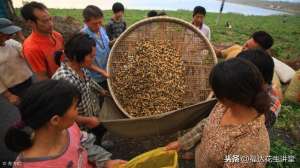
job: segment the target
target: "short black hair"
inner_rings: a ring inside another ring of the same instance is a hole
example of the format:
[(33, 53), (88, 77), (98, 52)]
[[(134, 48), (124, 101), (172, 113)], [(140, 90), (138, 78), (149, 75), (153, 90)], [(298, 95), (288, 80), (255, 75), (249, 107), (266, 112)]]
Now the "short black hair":
[(153, 10), (152, 10), (147, 13), (147, 17), (153, 17), (158, 16), (158, 15), (157, 11)]
[(88, 5), (83, 11), (83, 17), (85, 21), (89, 21), (92, 18), (102, 18), (104, 15), (101, 9), (94, 5)]
[(80, 93), (78, 89), (73, 85), (67, 81), (63, 80), (45, 80), (35, 83), (29, 87), (21, 101), (19, 108), (21, 116), (21, 122), (9, 128), (5, 136), (5, 142), (8, 148), (15, 152), (19, 152), (30, 148), (33, 144), (31, 137), (31, 134), (36, 130), (44, 126), (52, 117), (56, 115), (60, 116), (64, 116), (70, 107), (80, 99)]
[(193, 11), (193, 17), (197, 14), (201, 14), (205, 16), (206, 14), (206, 9), (204, 7), (200, 6), (196, 6)]
[(24, 20), (28, 21), (29, 20), (36, 22), (37, 18), (34, 14), (34, 10), (36, 9), (41, 10), (47, 10), (47, 7), (42, 3), (34, 1), (27, 3), (21, 8), (21, 14), (24, 19)]
[(243, 51), (236, 56), (242, 59), (247, 60), (253, 63), (259, 70), (262, 74), (265, 82), (269, 84), (272, 84), (273, 75), (274, 71), (274, 62), (271, 56), (265, 51), (261, 49), (251, 49)]
[[(73, 60), (79, 63), (83, 62), (85, 57), (90, 53), (92, 52), (92, 47), (95, 47), (96, 45), (96, 44), (95, 40), (88, 35), (81, 32), (74, 34), (66, 43), (64, 47), (64, 52), (66, 56), (69, 60)], [(57, 65), (60, 65), (61, 59), (62, 54), (63, 56), (63, 52), (59, 51), (55, 53), (55, 61)]]
[(74, 35), (73, 35), (67, 43), (66, 42), (65, 49), (65, 54), (70, 60), (74, 60), (80, 63), (84, 61), (85, 56), (92, 52), (92, 47), (95, 47), (96, 45), (95, 40), (88, 35), (83, 33), (78, 33)]
[(216, 65), (212, 70), (209, 77), (209, 81), (210, 85), (218, 100), (222, 100), (226, 99), (238, 104), (246, 106), (255, 108), (257, 112), (261, 114), (269, 111), (270, 103), (270, 98), (266, 89), (265, 89), (262, 75), (256, 66), (250, 62), (239, 58), (235, 58), (225, 61), (221, 62)]
[(113, 4), (112, 9), (113, 13), (117, 13), (121, 11), (124, 12), (125, 9), (124, 8), (123, 4), (119, 2), (117, 2)]
[(261, 47), (266, 50), (272, 47), (272, 46), (274, 42), (274, 41), (271, 35), (264, 31), (256, 31), (258, 32), (254, 32), (251, 37), (253, 38), (255, 42), (259, 44), (260, 46)]

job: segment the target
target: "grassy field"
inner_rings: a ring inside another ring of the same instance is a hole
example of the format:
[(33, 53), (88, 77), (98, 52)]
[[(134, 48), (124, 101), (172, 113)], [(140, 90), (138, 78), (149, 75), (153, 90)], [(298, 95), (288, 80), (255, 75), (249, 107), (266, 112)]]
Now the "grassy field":
[[(246, 39), (248, 39), (252, 32), (259, 30), (265, 30), (272, 34), (275, 40), (275, 44), (273, 48), (275, 55), (280, 59), (293, 59), (300, 58), (300, 15), (290, 16), (246, 16), (235, 14), (224, 14), (221, 19), (221, 21), (217, 27), (215, 23), (217, 15), (216, 13), (207, 13), (206, 22), (210, 27), (212, 31), (212, 42), (215, 44), (230, 44), (234, 43), (243, 44)], [(300, 167), (300, 144), (299, 139), (295, 138), (299, 133), (300, 125), (299, 123), (300, 119), (300, 105), (295, 105), (285, 102), (271, 136), (271, 155), (276, 156), (291, 155), (296, 157), (296, 163), (286, 163), (288, 162), (272, 163), (267, 166), (270, 167), (281, 167), (279, 168), (288, 167), (293, 168)], [(81, 10), (77, 9), (51, 9), (50, 11), (52, 15), (61, 16), (71, 16), (82, 22)], [(148, 11), (136, 10), (126, 10), (125, 19), (128, 25), (130, 25), (144, 18), (147, 12)], [(167, 15), (183, 19), (189, 22), (191, 21), (191, 11), (167, 11)], [(110, 11), (104, 11), (105, 19), (106, 23), (111, 16), (112, 12)], [(231, 30), (224, 27), (227, 20), (232, 26)]]

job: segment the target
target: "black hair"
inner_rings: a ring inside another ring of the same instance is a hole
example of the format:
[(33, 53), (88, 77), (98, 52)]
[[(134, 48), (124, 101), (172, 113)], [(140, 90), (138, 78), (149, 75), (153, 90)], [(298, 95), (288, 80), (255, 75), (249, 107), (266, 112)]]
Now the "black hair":
[(34, 15), (34, 11), (35, 9), (42, 10), (47, 10), (47, 8), (44, 4), (39, 2), (34, 1), (32, 2), (26, 3), (21, 9), (21, 14), (24, 19), (24, 20), (28, 21), (29, 20), (36, 22), (37, 21), (37, 17)]
[(166, 16), (168, 14), (164, 11), (160, 11), (158, 14), (158, 16)]
[(196, 6), (193, 11), (193, 17), (197, 14), (201, 14), (205, 16), (206, 14), (206, 9), (204, 7), (200, 6)]
[(270, 98), (265, 87), (264, 88), (263, 78), (261, 74), (254, 64), (248, 61), (238, 58), (234, 58), (227, 61), (222, 62), (217, 64), (212, 70), (209, 77), (209, 81), (210, 85), (216, 96), (219, 100), (226, 99), (238, 104), (246, 106), (255, 108), (257, 112), (261, 114), (269, 111), (270, 102)]
[(236, 56), (242, 59), (247, 60), (253, 63), (259, 70), (261, 72), (264, 79), (265, 83), (270, 84), (272, 84), (273, 75), (274, 71), (274, 62), (271, 56), (265, 51), (261, 49), (251, 49), (243, 51)]
[(157, 11), (153, 10), (152, 10), (147, 13), (147, 17), (153, 17), (158, 16), (158, 15)]
[[(86, 55), (87, 55), (92, 52), (92, 48), (96, 46), (96, 44), (95, 40), (88, 35), (80, 32), (73, 35), (66, 43), (64, 47), (64, 51), (65, 55), (69, 60), (73, 60), (79, 63), (83, 62)], [(63, 53), (64, 52), (56, 52), (55, 55), (55, 60), (56, 64), (60, 65), (61, 57)]]
[(261, 47), (266, 50), (272, 47), (272, 46), (274, 42), (274, 41), (271, 35), (264, 31), (256, 31), (258, 32), (254, 32), (251, 37), (253, 38), (255, 42), (259, 44), (260, 46)]
[(46, 80), (34, 84), (27, 90), (20, 104), (19, 109), (21, 114), (21, 118), (22, 124), (15, 125), (9, 128), (6, 134), (5, 138), (5, 142), (8, 148), (13, 151), (18, 152), (22, 151), (29, 148), (33, 145), (32, 142), (31, 136), (34, 130), (36, 130), (44, 126), (52, 117), (56, 115), (63, 116), (75, 101), (80, 98), (80, 94), (76, 87), (66, 81), (62, 80)]
[(85, 21), (89, 21), (92, 18), (102, 18), (104, 15), (101, 9), (94, 5), (88, 5), (83, 11), (83, 17)]
[(117, 2), (113, 4), (112, 9), (113, 13), (117, 13), (121, 11), (124, 12), (124, 7), (122, 3), (118, 2)]

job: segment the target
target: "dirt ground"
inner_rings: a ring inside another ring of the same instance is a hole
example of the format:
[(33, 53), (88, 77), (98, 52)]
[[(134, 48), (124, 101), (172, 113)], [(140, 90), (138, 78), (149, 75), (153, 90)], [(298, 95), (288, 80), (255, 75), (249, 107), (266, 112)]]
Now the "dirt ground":
[[(109, 133), (103, 138), (105, 139), (113, 141), (114, 145), (111, 149), (107, 149), (113, 154), (113, 159), (120, 159), (129, 160), (138, 155), (153, 149), (164, 146), (170, 142), (176, 140), (179, 134), (173, 134), (161, 136), (148, 137), (134, 138), (128, 138), (120, 137), (120, 136)], [(179, 164), (180, 168), (194, 168), (194, 160), (185, 160), (181, 159), (181, 157), (182, 153), (179, 153)]]

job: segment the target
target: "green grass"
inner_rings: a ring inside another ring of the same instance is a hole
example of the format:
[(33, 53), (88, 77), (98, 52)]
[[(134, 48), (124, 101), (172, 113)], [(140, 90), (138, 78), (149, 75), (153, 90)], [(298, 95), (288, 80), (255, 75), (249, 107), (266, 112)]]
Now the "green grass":
[[(254, 31), (260, 30), (264, 30), (269, 32), (273, 36), (275, 40), (275, 44), (273, 49), (278, 58), (283, 59), (294, 59), (300, 57), (300, 15), (290, 16), (247, 16), (236, 14), (231, 13), (222, 15), (220, 22), (218, 26), (216, 26), (216, 19), (218, 14), (214, 13), (208, 13), (206, 18), (206, 22), (210, 27), (212, 31), (212, 43), (234, 43), (243, 44)], [(51, 9), (50, 11), (52, 15), (63, 16), (71, 16), (75, 18), (80, 21), (82, 21), (82, 9)], [(125, 15), (125, 19), (128, 25), (130, 25), (144, 18), (145, 18), (147, 11), (141, 10), (126, 10)], [(175, 17), (191, 22), (191, 11), (178, 10), (180, 11), (166, 11), (169, 16)], [(112, 15), (112, 13), (109, 9), (104, 12), (105, 21), (107, 22)], [(227, 20), (231, 24), (233, 28), (230, 30), (224, 27)]]
[(284, 156), (282, 155), (290, 156), (294, 156), (296, 162), (292, 163), (286, 162), (272, 163), (268, 165), (268, 168), (299, 168), (300, 166), (300, 142), (293, 138), (293, 132), (298, 130), (298, 134), (299, 132), (300, 110), (300, 105), (297, 105), (286, 102), (284, 102), (282, 106), (282, 109), (280, 113), (277, 121), (273, 129), (275, 129), (274, 130), (271, 137), (271, 149), (270, 156)]
[(275, 156), (280, 156), (278, 157), (285, 156), (290, 156), (295, 157), (295, 158), (294, 162), (284, 161), (286, 162), (272, 162), (267, 165), (268, 168), (299, 168), (300, 166), (299, 160), (300, 148), (299, 143), (298, 146), (292, 147), (289, 146), (280, 139), (273, 139), (271, 142), (271, 149), (270, 156), (274, 157)]

